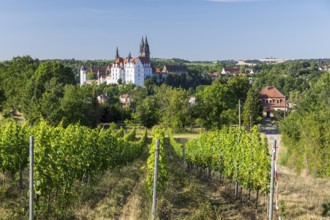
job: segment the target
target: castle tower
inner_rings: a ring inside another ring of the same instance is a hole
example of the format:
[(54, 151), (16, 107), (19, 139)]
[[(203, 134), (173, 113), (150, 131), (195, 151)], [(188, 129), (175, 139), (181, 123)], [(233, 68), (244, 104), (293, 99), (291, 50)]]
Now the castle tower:
[(80, 69), (80, 84), (81, 86), (84, 85), (87, 79), (87, 70), (85, 66), (83, 64)]

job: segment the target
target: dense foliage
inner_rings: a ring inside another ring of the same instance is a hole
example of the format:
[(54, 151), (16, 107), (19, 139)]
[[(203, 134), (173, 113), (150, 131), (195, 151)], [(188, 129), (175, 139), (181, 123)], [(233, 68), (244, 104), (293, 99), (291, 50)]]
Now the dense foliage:
[(256, 83), (258, 89), (262, 89), (264, 86), (269, 85), (275, 86), (275, 87), (289, 98), (296, 93), (300, 93), (310, 88), (311, 84), (312, 86), (324, 72), (319, 70), (319, 62), (313, 61), (290, 61), (275, 65), (268, 65), (262, 64), (255, 67), (256, 71), (258, 71)]
[(197, 91), (196, 96), (196, 106), (195, 113), (202, 127), (211, 128), (221, 128), (223, 125), (236, 124), (238, 123), (238, 103), (239, 99), (243, 104), (245, 102), (248, 91), (250, 87), (248, 78), (244, 76), (240, 77), (234, 77), (227, 79), (217, 79), (213, 82), (211, 86), (204, 87)]
[(157, 127), (154, 127), (152, 131), (153, 135), (153, 139), (151, 143), (148, 145), (149, 151), (149, 156), (147, 160), (146, 183), (150, 194), (151, 196), (153, 192), (154, 180), (155, 162), (156, 146), (156, 142), (158, 138), (159, 140), (159, 145), (158, 156), (159, 154), (158, 163), (158, 173), (157, 190), (162, 190), (165, 185), (166, 182), (168, 177), (167, 172), (167, 166), (165, 160), (165, 154), (164, 145), (165, 133), (164, 129), (161, 129)]
[[(70, 215), (71, 205), (77, 196), (76, 189), (86, 184), (92, 184), (94, 177), (108, 169), (126, 164), (141, 155), (147, 136), (146, 130), (139, 141), (132, 142), (134, 131), (127, 138), (116, 138), (111, 130), (105, 130), (100, 128), (92, 129), (79, 125), (69, 125), (66, 129), (60, 125), (56, 127), (49, 126), (44, 121), (33, 127), (21, 127), (13, 123), (8, 123), (5, 128), (0, 131), (0, 152), (1, 158), (0, 169), (6, 173), (11, 173), (13, 177), (19, 171), (26, 168), (28, 164), (28, 136), (32, 134), (35, 138), (35, 189), (36, 215), (39, 218), (48, 218), (50, 215), (62, 217)], [(20, 213), (23, 215), (27, 213)]]
[[(186, 144), (186, 160), (188, 164), (193, 164), (203, 168), (209, 168), (214, 171), (219, 171), (221, 175), (230, 179), (234, 178), (242, 186), (250, 190), (257, 190), (263, 192), (268, 192), (269, 181), (270, 161), (268, 146), (266, 139), (260, 137), (260, 133), (257, 127), (253, 127), (250, 133), (243, 129), (230, 129), (226, 128), (206, 134), (202, 134), (199, 138), (192, 140)], [(174, 149), (179, 147), (174, 145)], [(175, 153), (180, 153), (177, 149)]]
[(320, 177), (330, 177), (330, 126), (330, 73), (329, 73), (323, 75), (315, 84), (311, 85), (311, 88), (302, 93), (300, 97), (294, 112), (281, 123), (280, 126), (282, 132), (284, 144), (288, 148), (286, 162), (300, 172), (303, 168), (308, 173), (310, 173)]

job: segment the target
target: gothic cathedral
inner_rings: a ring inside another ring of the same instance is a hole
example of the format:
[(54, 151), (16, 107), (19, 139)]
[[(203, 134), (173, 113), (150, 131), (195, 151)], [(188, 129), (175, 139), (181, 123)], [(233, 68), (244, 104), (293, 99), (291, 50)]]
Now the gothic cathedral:
[[(124, 84), (132, 83), (138, 86), (144, 86), (144, 80), (147, 78), (152, 76), (152, 69), (150, 59), (150, 51), (148, 41), (146, 36), (144, 40), (143, 36), (140, 45), (140, 55), (136, 58), (132, 58), (130, 52), (128, 57), (124, 58), (120, 57), (119, 52), (117, 46), (115, 60), (112, 65), (107, 67), (104, 76), (98, 76), (98, 83), (102, 83), (106, 82), (106, 84), (117, 84), (126, 83)], [(86, 78), (87, 70), (85, 66), (81, 66), (80, 71), (80, 85), (86, 84)]]

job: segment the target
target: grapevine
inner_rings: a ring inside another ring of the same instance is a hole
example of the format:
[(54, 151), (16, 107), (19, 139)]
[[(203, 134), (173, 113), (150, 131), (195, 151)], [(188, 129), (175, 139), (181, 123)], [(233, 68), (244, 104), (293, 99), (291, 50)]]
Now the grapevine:
[[(261, 138), (260, 133), (257, 127), (254, 127), (249, 134), (246, 130), (240, 129), (224, 128), (220, 131), (214, 131), (206, 134), (202, 134), (196, 139), (192, 140), (186, 144), (186, 159), (188, 164), (204, 168), (208, 168), (214, 171), (219, 171), (221, 175), (229, 179), (233, 178), (237, 181), (244, 187), (250, 190), (259, 190), (264, 193), (268, 191), (270, 165), (267, 144), (266, 140)], [(180, 151), (180, 145), (170, 136), (170, 143), (178, 157), (182, 158), (182, 151)]]
[(48, 218), (52, 212), (65, 216), (70, 210), (69, 208), (77, 195), (74, 190), (77, 185), (86, 183), (91, 184), (95, 176), (110, 168), (124, 165), (129, 162), (140, 156), (143, 151), (147, 138), (147, 134), (146, 130), (140, 139), (136, 141), (134, 128), (125, 138), (122, 138), (124, 130), (121, 128), (117, 135), (121, 137), (116, 137), (111, 130), (105, 130), (100, 128), (92, 129), (76, 124), (69, 125), (67, 128), (63, 128), (61, 124), (56, 127), (49, 126), (46, 122), (42, 121), (38, 125), (30, 127), (26, 126), (20, 126), (13, 122), (7, 124), (0, 132), (0, 150), (1, 160), (0, 167), (3, 172), (7, 172), (13, 175), (27, 167), (28, 162), (29, 136), (33, 135), (35, 139), (35, 167), (34, 165), (35, 174), (34, 179), (36, 215), (42, 218)]

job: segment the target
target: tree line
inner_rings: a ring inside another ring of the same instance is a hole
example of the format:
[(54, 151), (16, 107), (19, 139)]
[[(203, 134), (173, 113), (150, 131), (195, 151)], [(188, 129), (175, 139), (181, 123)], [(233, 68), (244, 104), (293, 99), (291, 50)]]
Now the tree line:
[[(207, 128), (219, 127), (238, 122), (238, 99), (241, 100), (242, 105), (248, 100), (244, 108), (248, 115), (252, 114), (254, 123), (257, 123), (259, 108), (253, 107), (258, 105), (257, 92), (251, 85), (247, 77), (220, 78), (215, 81), (211, 85), (198, 69), (190, 70), (187, 76), (177, 76), (178, 81), (166, 82), (161, 85), (146, 82), (146, 87), (136, 87), (132, 84), (120, 85), (89, 85), (81, 86), (77, 85), (76, 75), (71, 68), (56, 60), (46, 61), (40, 61), (29, 56), (16, 57), (11, 60), (0, 63), (0, 108), (5, 117), (16, 111), (20, 112), (30, 124), (36, 124), (42, 119), (54, 127), (60, 123), (65, 127), (73, 123), (77, 123), (94, 128), (100, 123), (127, 121), (145, 126), (149, 128), (157, 124), (161, 124), (179, 130), (194, 126), (203, 126)], [(119, 96), (125, 93), (131, 94), (132, 100), (128, 108), (123, 108), (119, 101)], [(101, 103), (96, 99), (102, 95), (106, 95), (106, 101)], [(188, 103), (191, 96), (195, 97), (195, 101)], [(251, 97), (247, 98), (249, 93)]]
[[(147, 79), (144, 87), (136, 87), (132, 84), (112, 85), (100, 84), (81, 86), (77, 85), (77, 73), (72, 66), (79, 63), (75, 60), (68, 60), (64, 61), (56, 60), (40, 61), (29, 56), (24, 56), (0, 63), (0, 110), (5, 117), (15, 110), (19, 111), (30, 124), (38, 123), (41, 118), (51, 125), (55, 126), (62, 122), (63, 126), (67, 126), (73, 123), (78, 123), (91, 127), (96, 127), (98, 123), (122, 122), (138, 124), (150, 128), (156, 124), (160, 124), (178, 131), (197, 126), (209, 129), (220, 128), (224, 125), (238, 124), (238, 114), (239, 100), (242, 107), (242, 124), (250, 127), (261, 122), (261, 104), (258, 97), (258, 91), (266, 85), (271, 85), (276, 87), (289, 98), (289, 102), (296, 104), (301, 97), (301, 93), (308, 90), (325, 72), (318, 69), (322, 63), (315, 61), (292, 61), (275, 65), (259, 64), (253, 67), (258, 74), (247, 76), (231, 76), (219, 77), (211, 82), (205, 73), (207, 68), (220, 68), (220, 65), (230, 65), (226, 63), (218, 63), (209, 67), (194, 65), (188, 67), (188, 74), (178, 75), (169, 75), (164, 82), (156, 82), (151, 79)], [(119, 96), (127, 92), (132, 98), (128, 108), (124, 108), (119, 101)], [(106, 95), (106, 100), (101, 103), (96, 99), (102, 95)], [(184, 62), (174, 58), (173, 62)], [(108, 61), (98, 61), (104, 64)]]

